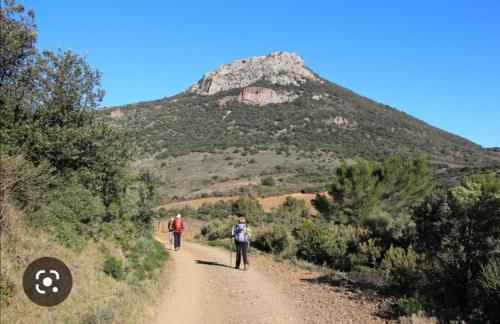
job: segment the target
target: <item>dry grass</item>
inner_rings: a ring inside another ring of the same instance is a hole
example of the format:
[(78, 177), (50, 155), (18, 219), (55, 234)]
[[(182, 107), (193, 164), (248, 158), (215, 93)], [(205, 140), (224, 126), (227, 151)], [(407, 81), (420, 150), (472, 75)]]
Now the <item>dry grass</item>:
[[(333, 155), (326, 155), (320, 159), (305, 157), (293, 151), (288, 155), (277, 153), (273, 151), (260, 151), (254, 154), (248, 154), (244, 156), (240, 153), (234, 153), (234, 148), (214, 153), (191, 153), (177, 157), (172, 157), (162, 160), (152, 158), (134, 162), (134, 168), (148, 167), (155, 169), (161, 180), (161, 190), (164, 195), (171, 197), (175, 196), (187, 198), (195, 198), (204, 193), (226, 192), (244, 186), (260, 184), (263, 174), (271, 174), (276, 178), (287, 178), (295, 174), (298, 167), (307, 170), (316, 170), (321, 166), (327, 165), (332, 169), (338, 162)], [(285, 167), (288, 171), (277, 172), (276, 167)], [(307, 182), (301, 181), (300, 186), (307, 186)]]
[(428, 317), (423, 314), (414, 314), (409, 317), (400, 317), (399, 319), (399, 323), (404, 324), (434, 324), (438, 323), (437, 319), (434, 317)]
[(277, 208), (284, 203), (287, 197), (291, 197), (305, 202), (306, 207), (311, 214), (316, 214), (317, 210), (313, 206), (311, 202), (316, 196), (315, 194), (303, 193), (292, 193), (294, 194), (289, 194), (271, 197), (263, 198), (258, 199), (259, 202), (263, 207), (265, 211), (270, 211)]
[[(144, 320), (148, 305), (152, 305), (154, 294), (159, 290), (151, 281), (142, 282), (140, 287), (122, 281), (118, 281), (105, 274), (101, 271), (104, 260), (104, 256), (100, 249), (104, 247), (119, 258), (119, 248), (110, 241), (90, 242), (79, 252), (64, 247), (55, 242), (53, 238), (44, 233), (33, 232), (28, 229), (21, 227), (22, 223), (19, 219), (15, 227), (10, 227), (8, 232), (3, 230), (1, 234), (1, 280), (11, 282), (14, 288), (12, 299), (9, 305), (1, 305), (0, 323), (136, 323)], [(22, 277), (24, 270), (29, 263), (42, 256), (52, 256), (64, 261), (69, 268), (73, 277), (73, 287), (69, 297), (62, 303), (54, 307), (47, 308), (36, 305), (29, 300), (23, 292), (22, 283)], [(9, 211), (15, 213), (14, 208)]]

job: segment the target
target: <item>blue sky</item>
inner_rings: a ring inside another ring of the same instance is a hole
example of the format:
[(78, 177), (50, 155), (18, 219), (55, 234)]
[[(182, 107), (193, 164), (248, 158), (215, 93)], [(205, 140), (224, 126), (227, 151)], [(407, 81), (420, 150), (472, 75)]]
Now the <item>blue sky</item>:
[(103, 105), (110, 106), (162, 98), (182, 91), (201, 78), (203, 74), (236, 59), (283, 50), (297, 52), (313, 70), (323, 77), (367, 97), (402, 110), (433, 125), (464, 137), (484, 146), (500, 146), (500, 17), (500, 1), (289, 1), (124, 1), (82, 1), (30, 0), (23, 3), (36, 11), (39, 33), (39, 49), (69, 48), (86, 56), (91, 65), (103, 72), (103, 85), (107, 93)]

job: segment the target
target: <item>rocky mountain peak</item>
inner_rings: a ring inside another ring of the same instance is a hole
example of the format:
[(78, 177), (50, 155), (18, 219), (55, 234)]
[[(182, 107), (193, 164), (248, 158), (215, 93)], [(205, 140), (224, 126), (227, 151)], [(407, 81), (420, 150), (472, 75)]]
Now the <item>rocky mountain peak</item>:
[(236, 88), (244, 88), (260, 80), (270, 81), (272, 84), (289, 85), (299, 85), (309, 81), (321, 81), (306, 65), (301, 57), (294, 53), (288, 52), (275, 52), (265, 56), (257, 56), (235, 61), (229, 64), (222, 65), (216, 70), (205, 74), (201, 80), (188, 89), (189, 92), (202, 95), (212, 95), (221, 91), (225, 91)]

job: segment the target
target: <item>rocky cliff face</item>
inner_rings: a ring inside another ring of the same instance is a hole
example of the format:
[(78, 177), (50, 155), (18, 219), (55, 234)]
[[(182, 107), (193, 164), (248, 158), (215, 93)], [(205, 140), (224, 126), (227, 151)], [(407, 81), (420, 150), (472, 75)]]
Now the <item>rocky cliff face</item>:
[(298, 95), (292, 92), (282, 91), (276, 91), (272, 89), (261, 87), (257, 87), (251, 86), (243, 89), (239, 95), (235, 96), (227, 96), (219, 100), (219, 106), (221, 107), (225, 106), (228, 102), (237, 101), (256, 106), (263, 106), (269, 104), (273, 104), (293, 101), (299, 97)]
[[(192, 86), (188, 91), (189, 92), (201, 95), (212, 95), (222, 91), (238, 88), (244, 88), (260, 80), (270, 81), (272, 84), (289, 85), (299, 85), (309, 81), (321, 81), (304, 63), (304, 61), (296, 53), (282, 52), (276, 52), (266, 56), (253, 57), (236, 61), (230, 64), (220, 66), (217, 70), (206, 74), (200, 81)], [(273, 94), (267, 93), (266, 96), (274, 96)], [(271, 102), (276, 102), (272, 99)]]

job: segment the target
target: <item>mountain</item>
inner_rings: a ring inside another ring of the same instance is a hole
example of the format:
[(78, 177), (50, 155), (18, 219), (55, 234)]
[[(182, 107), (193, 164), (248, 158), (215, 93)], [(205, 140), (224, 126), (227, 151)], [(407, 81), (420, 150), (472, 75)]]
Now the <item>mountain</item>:
[(220, 66), (216, 71), (210, 72), (183, 93), (167, 98), (106, 109), (105, 114), (131, 131), (131, 139), (136, 149), (137, 165), (155, 167), (162, 176), (164, 188), (177, 195), (190, 196), (205, 192), (224, 191), (250, 183), (257, 183), (262, 177), (271, 175), (282, 180), (283, 184), (295, 183), (304, 186), (320, 186), (338, 161), (360, 157), (379, 160), (391, 155), (413, 156), (424, 153), (436, 164), (457, 167), (482, 167), (498, 163), (499, 155), (468, 140), (434, 127), (403, 112), (364, 97), (322, 78), (311, 70), (296, 53), (278, 52), (265, 56), (251, 57)]
[(204, 95), (213, 95), (217, 93), (250, 86), (256, 82), (261, 81), (267, 81), (273, 84), (298, 86), (309, 81), (321, 81), (304, 63), (302, 59), (295, 53), (277, 52), (266, 56), (253, 57), (236, 61), (230, 64), (220, 66), (217, 70), (206, 74), (201, 80), (190, 88), (187, 92)]

